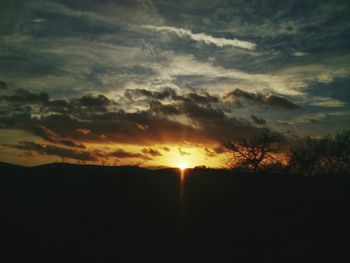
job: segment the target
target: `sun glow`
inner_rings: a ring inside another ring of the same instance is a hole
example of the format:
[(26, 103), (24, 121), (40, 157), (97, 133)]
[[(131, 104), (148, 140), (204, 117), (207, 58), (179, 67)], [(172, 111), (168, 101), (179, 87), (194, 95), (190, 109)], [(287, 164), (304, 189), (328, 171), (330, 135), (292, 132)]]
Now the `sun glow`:
[(188, 168), (188, 166), (186, 162), (182, 162), (178, 164), (178, 168), (183, 171), (184, 170), (187, 168)]
[[(184, 162), (180, 162), (178, 165), (179, 170), (180, 168), (180, 180), (181, 186), (184, 182), (185, 178), (185, 172), (187, 167), (188, 169), (188, 165), (187, 162), (183, 161)], [(182, 193), (181, 196), (183, 195)]]

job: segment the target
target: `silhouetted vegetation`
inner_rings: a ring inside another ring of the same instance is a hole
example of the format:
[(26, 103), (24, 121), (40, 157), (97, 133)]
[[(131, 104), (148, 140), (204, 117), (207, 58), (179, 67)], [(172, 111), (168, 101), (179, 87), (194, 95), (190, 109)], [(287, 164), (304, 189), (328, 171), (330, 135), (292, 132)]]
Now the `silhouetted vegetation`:
[(290, 157), (288, 166), (291, 173), (301, 175), (306, 175), (310, 176), (315, 175), (321, 175), (350, 174), (350, 131), (346, 131), (333, 136), (328, 135), (317, 139), (308, 137), (306, 140), (291, 148), (290, 153)]
[(265, 130), (259, 136), (248, 139), (243, 139), (234, 141), (224, 144), (229, 153), (227, 165), (230, 169), (244, 173), (276, 175), (287, 175), (285, 174), (312, 176), (317, 175), (346, 175), (350, 174), (350, 131), (344, 131), (333, 136), (327, 135), (320, 138), (314, 138), (308, 137), (304, 139), (300, 139), (295, 146), (286, 147), (281, 151), (281, 143), (284, 141), (282, 136)]
[(229, 142), (224, 145), (230, 153), (227, 161), (227, 165), (232, 169), (241, 169), (246, 170), (255, 174), (260, 172), (266, 168), (279, 161), (276, 156), (279, 152), (280, 148), (280, 144), (284, 138), (282, 136), (276, 133), (273, 133), (268, 130), (264, 130), (261, 135), (253, 138), (247, 139), (242, 139)]

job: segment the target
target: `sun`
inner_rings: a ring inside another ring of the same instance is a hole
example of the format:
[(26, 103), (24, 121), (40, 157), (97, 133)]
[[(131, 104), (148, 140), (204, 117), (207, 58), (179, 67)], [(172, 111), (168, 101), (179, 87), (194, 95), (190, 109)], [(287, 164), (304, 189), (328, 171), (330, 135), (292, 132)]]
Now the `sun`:
[(188, 166), (186, 162), (182, 162), (178, 164), (178, 168), (181, 170), (185, 170)]

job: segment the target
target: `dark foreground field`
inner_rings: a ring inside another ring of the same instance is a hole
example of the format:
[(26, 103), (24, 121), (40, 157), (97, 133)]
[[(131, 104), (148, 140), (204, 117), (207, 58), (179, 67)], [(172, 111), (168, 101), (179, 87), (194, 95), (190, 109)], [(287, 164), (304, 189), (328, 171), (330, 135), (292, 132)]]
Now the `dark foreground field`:
[(40, 259), (49, 262), (257, 262), (350, 262), (349, 201), (350, 177), (233, 176), (226, 171), (198, 170), (189, 170), (182, 187), (179, 180), (179, 171), (170, 169), (157, 171), (134, 168), (85, 167), (66, 165), (54, 165), (32, 168), (17, 167), (1, 164), (0, 169), (0, 234), (1, 244), (0, 262), (36, 262)]

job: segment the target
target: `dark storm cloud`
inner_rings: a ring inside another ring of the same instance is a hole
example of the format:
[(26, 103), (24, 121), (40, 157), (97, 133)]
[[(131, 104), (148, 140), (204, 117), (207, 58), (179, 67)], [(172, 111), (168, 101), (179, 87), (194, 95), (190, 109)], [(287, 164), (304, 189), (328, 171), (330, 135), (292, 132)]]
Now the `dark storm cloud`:
[(215, 96), (212, 96), (207, 93), (203, 94), (205, 95), (194, 93), (190, 93), (189, 95), (188, 93), (188, 98), (194, 102), (202, 104), (206, 104), (219, 102), (219, 98)]
[(29, 91), (28, 91), (21, 89), (20, 90), (16, 90), (14, 94), (1, 96), (0, 99), (6, 101), (10, 103), (29, 104), (33, 103), (36, 104), (45, 104), (47, 103), (49, 99), (49, 95), (46, 93), (35, 94)]
[[(69, 136), (77, 140), (101, 142), (113, 142), (139, 144), (155, 143), (156, 141), (163, 142), (169, 140), (173, 141), (176, 139), (175, 134), (183, 130), (191, 130), (190, 128), (175, 122), (170, 121), (166, 119), (155, 117), (146, 112), (128, 113), (122, 111), (118, 112), (111, 112), (104, 114), (92, 116), (83, 120), (78, 120), (60, 115), (51, 116), (40, 120), (44, 125), (53, 129), (58, 133), (65, 136)], [(80, 129), (90, 130), (89, 134), (82, 136), (76, 132)], [(62, 127), (56, 124), (57, 122), (63, 122), (68, 124), (68, 127)]]
[(207, 148), (206, 148), (204, 149), (207, 156), (210, 157), (214, 157), (218, 155), (211, 149)]
[(142, 148), (142, 153), (155, 157), (158, 156), (162, 156), (162, 155), (157, 149), (149, 148), (144, 148), (143, 150)]
[[(59, 100), (51, 100), (47, 99), (41, 100), (41, 96), (37, 97), (30, 93), (26, 102), (22, 97), (14, 99), (12, 95), (7, 95), (1, 98), (7, 103), (4, 113), (0, 119), (3, 128), (16, 128), (26, 130), (47, 140), (54, 137), (80, 141), (88, 141), (105, 142), (112, 141), (116, 142), (138, 144), (158, 142), (160, 143), (169, 141), (176, 142), (179, 140), (188, 140), (193, 141), (203, 140), (205, 136), (200, 134), (200, 132), (191, 126), (179, 123), (160, 116), (155, 115), (148, 111), (126, 112), (121, 109), (109, 108), (106, 106), (115, 104), (113, 101), (100, 96), (93, 99), (84, 97), (79, 99), (72, 99), (67, 101)], [(50, 131), (56, 136), (43, 132), (43, 126), (46, 131)], [(81, 130), (90, 131), (82, 136)], [(16, 106), (16, 112), (8, 109), (12, 109)], [(18, 104), (19, 100), (23, 103)], [(37, 129), (41, 126), (41, 130)]]
[(251, 103), (258, 105), (271, 107), (272, 108), (278, 108), (288, 110), (296, 109), (300, 108), (299, 106), (282, 97), (275, 95), (271, 94), (266, 96), (262, 94), (249, 92), (241, 90), (242, 89), (236, 89), (231, 92), (227, 94), (226, 93), (226, 98), (230, 100), (235, 101), (241, 102), (242, 100)]
[(1, 81), (0, 79), (0, 90), (7, 90), (8, 87), (6, 82), (5, 81)]
[[(78, 161), (84, 161), (99, 162), (103, 160), (111, 158), (118, 159), (133, 159), (152, 160), (148, 155), (144, 154), (129, 152), (122, 149), (118, 149), (112, 152), (106, 152), (98, 150), (89, 150), (75, 149), (63, 147), (51, 144), (44, 144), (28, 141), (24, 141), (17, 144), (3, 144), (3, 146), (13, 148), (30, 153), (34, 153), (42, 155), (55, 156), (65, 159), (72, 159)], [(151, 156), (156, 156), (155, 154)], [(150, 153), (147, 154), (151, 155)]]
[(187, 101), (182, 104), (184, 113), (194, 120), (201, 121), (206, 119), (209, 120), (219, 120), (224, 118), (225, 116), (223, 112), (219, 110), (217, 110), (209, 106), (202, 106), (196, 103), (188, 101)]
[(73, 149), (66, 148), (54, 145), (46, 144), (42, 144), (34, 142), (21, 142), (18, 144), (4, 144), (4, 146), (9, 147), (16, 148), (16, 149), (25, 151), (34, 152), (42, 155), (57, 156), (63, 158), (67, 158), (82, 161), (98, 161), (98, 157), (93, 153), (89, 151)]
[(208, 157), (214, 157), (227, 152), (227, 149), (221, 144), (213, 148), (206, 148), (204, 149), (205, 153)]
[(151, 91), (144, 89), (140, 89), (128, 90), (125, 92), (125, 96), (130, 99), (137, 97), (144, 97), (150, 100), (162, 100), (169, 99), (175, 101), (192, 101), (196, 103), (202, 104), (206, 104), (219, 102), (219, 98), (216, 96), (210, 95), (210, 94), (206, 92), (196, 93), (192, 92), (185, 95), (187, 96), (182, 96), (177, 94), (177, 93), (174, 89), (168, 88), (166, 88), (160, 91)]
[(177, 107), (177, 105), (163, 105), (161, 102), (157, 101), (151, 101), (150, 106), (150, 111), (157, 113), (161, 113), (167, 115), (177, 115), (181, 114), (181, 112)]
[(167, 152), (169, 152), (171, 150), (167, 147), (163, 147), (162, 149)]
[(186, 100), (180, 104), (183, 111), (183, 115), (184, 113), (207, 137), (219, 142), (231, 139), (235, 139), (247, 136), (248, 137), (252, 136), (260, 132), (260, 129), (251, 125), (247, 120), (234, 117), (230, 117), (225, 114), (224, 110), (218, 108), (214, 108), (211, 104), (201, 105), (193, 101)]
[(300, 108), (299, 106), (282, 97), (275, 95), (269, 94), (271, 95), (266, 96), (265, 99), (264, 98), (266, 104), (272, 107), (280, 108), (285, 109), (296, 109)]
[(255, 124), (260, 125), (266, 125), (266, 121), (264, 119), (256, 117), (257, 116), (251, 115), (251, 119), (253, 120)]
[(179, 154), (182, 156), (190, 155), (191, 154), (187, 152), (180, 148), (178, 148)]
[(0, 102), (2, 101), (10, 104), (11, 105), (18, 105), (18, 107), (31, 106), (40, 106), (49, 112), (54, 113), (63, 113), (70, 114), (76, 112), (76, 113), (99, 112), (103, 112), (107, 111), (109, 107), (112, 107), (117, 105), (114, 101), (110, 100), (103, 95), (99, 95), (95, 96), (91, 95), (86, 95), (80, 98), (76, 99), (75, 98), (68, 100), (59, 99), (55, 100), (50, 100), (48, 93), (42, 93), (38, 94), (28, 91), (22, 89), (18, 89), (8, 93), (4, 93), (0, 95)]
[(173, 89), (171, 89), (167, 88), (162, 91), (151, 91), (144, 89), (138, 89), (128, 90), (125, 92), (125, 96), (130, 99), (134, 98), (135, 96), (138, 97), (145, 97), (149, 99), (155, 100), (159, 100), (170, 99), (177, 100), (181, 98), (182, 97), (179, 97)]
[(84, 106), (92, 108), (101, 108), (105, 109), (110, 103), (110, 100), (106, 97), (102, 95), (97, 95), (99, 96), (85, 96), (75, 101), (78, 105)]
[[(186, 95), (178, 95), (175, 91), (167, 92), (177, 98), (172, 104), (168, 105), (157, 102), (151, 100), (145, 110), (140, 110), (133, 112), (127, 112), (119, 108), (117, 103), (103, 96), (85, 96), (81, 98), (75, 98), (68, 100), (54, 100), (46, 96), (36, 95), (32, 93), (26, 94), (27, 96), (14, 99), (13, 95), (7, 95), (1, 98), (7, 103), (5, 108), (10, 109), (16, 108), (16, 112), (8, 110), (0, 118), (3, 128), (15, 128), (27, 131), (49, 142), (77, 148), (83, 148), (83, 142), (108, 142), (138, 144), (167, 143), (179, 143), (187, 141), (198, 143), (209, 141), (218, 141), (234, 137), (247, 136), (258, 133), (259, 129), (250, 125), (248, 121), (226, 116), (222, 110), (213, 108), (211, 101), (218, 102), (218, 98), (190, 93)], [(169, 119), (170, 116), (186, 116), (189, 120), (188, 124)], [(164, 96), (164, 101), (169, 97)]]
[(126, 151), (122, 149), (119, 149), (109, 154), (110, 157), (115, 157), (121, 159), (132, 158), (136, 158), (146, 160), (150, 160), (151, 158), (144, 154), (134, 153)]
[(82, 144), (80, 144), (73, 141), (69, 139), (62, 138), (54, 132), (47, 128), (41, 125), (38, 125), (31, 128), (30, 131), (32, 134), (37, 136), (49, 142), (63, 145), (69, 147), (76, 148), (80, 148), (82, 149), (87, 148)]
[[(259, 129), (250, 125), (248, 121), (247, 121), (232, 117), (228, 117), (220, 107), (221, 103), (220, 98), (204, 93), (193, 93), (193, 92), (183, 95), (179, 95), (174, 90), (168, 89), (166, 91), (156, 92), (151, 92), (143, 90), (138, 90), (128, 91), (128, 94), (133, 94), (133, 96), (144, 96), (150, 99), (156, 98), (160, 100), (172, 99), (173, 103), (165, 105), (158, 101), (150, 101), (150, 107), (151, 111), (161, 113), (165, 115), (186, 115), (202, 134), (209, 139), (218, 141), (232, 137), (238, 138), (242, 136), (250, 136), (259, 132)], [(216, 108), (212, 105), (217, 105), (217, 108)]]

